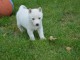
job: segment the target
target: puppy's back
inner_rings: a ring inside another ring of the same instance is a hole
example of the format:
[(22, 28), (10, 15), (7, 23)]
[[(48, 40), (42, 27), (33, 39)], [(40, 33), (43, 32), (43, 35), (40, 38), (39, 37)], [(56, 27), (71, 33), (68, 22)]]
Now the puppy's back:
[(27, 7), (23, 5), (22, 4), (19, 8), (19, 10), (23, 9), (27, 9)]
[(19, 19), (24, 18), (28, 16), (28, 10), (26, 6), (22, 5), (18, 8), (20, 9), (17, 11), (16, 18), (21, 18)]

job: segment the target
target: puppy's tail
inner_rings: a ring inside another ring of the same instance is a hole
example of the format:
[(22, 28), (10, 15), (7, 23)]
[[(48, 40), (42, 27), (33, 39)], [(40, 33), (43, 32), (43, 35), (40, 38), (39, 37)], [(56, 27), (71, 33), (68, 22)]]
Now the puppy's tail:
[(19, 7), (19, 11), (21, 9), (26, 9), (28, 8), (24, 5), (22, 5)]

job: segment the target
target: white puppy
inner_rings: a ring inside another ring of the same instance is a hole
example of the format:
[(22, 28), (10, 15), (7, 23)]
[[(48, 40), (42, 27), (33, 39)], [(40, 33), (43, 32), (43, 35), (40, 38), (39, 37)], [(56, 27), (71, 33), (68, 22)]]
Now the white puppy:
[(23, 5), (21, 5), (16, 15), (17, 21), (17, 25), (21, 32), (23, 32), (23, 27), (26, 29), (29, 36), (31, 40), (35, 40), (35, 38), (33, 32), (35, 30), (37, 30), (39, 35), (40, 39), (45, 39), (43, 31), (42, 20), (43, 16), (42, 9), (40, 7), (36, 9), (26, 9), (28, 8)]

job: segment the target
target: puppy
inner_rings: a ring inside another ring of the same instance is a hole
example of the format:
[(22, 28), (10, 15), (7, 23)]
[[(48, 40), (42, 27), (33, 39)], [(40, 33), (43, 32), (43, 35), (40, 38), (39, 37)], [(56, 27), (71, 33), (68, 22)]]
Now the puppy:
[(17, 23), (17, 25), (21, 32), (23, 32), (23, 27), (26, 29), (28, 34), (30, 38), (30, 40), (35, 40), (34, 33), (33, 35), (34, 30), (37, 30), (39, 35), (40, 39), (45, 39), (43, 31), (43, 27), (42, 22), (43, 15), (41, 7), (34, 9), (26, 9), (28, 8), (23, 5), (22, 4), (19, 8), (19, 9), (16, 15)]

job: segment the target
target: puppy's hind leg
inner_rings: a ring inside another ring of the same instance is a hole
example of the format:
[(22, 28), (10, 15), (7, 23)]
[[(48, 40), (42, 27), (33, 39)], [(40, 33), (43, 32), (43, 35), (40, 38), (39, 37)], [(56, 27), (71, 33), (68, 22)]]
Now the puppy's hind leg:
[(25, 31), (24, 30), (23, 27), (19, 24), (17, 24), (18, 27), (21, 32)]

